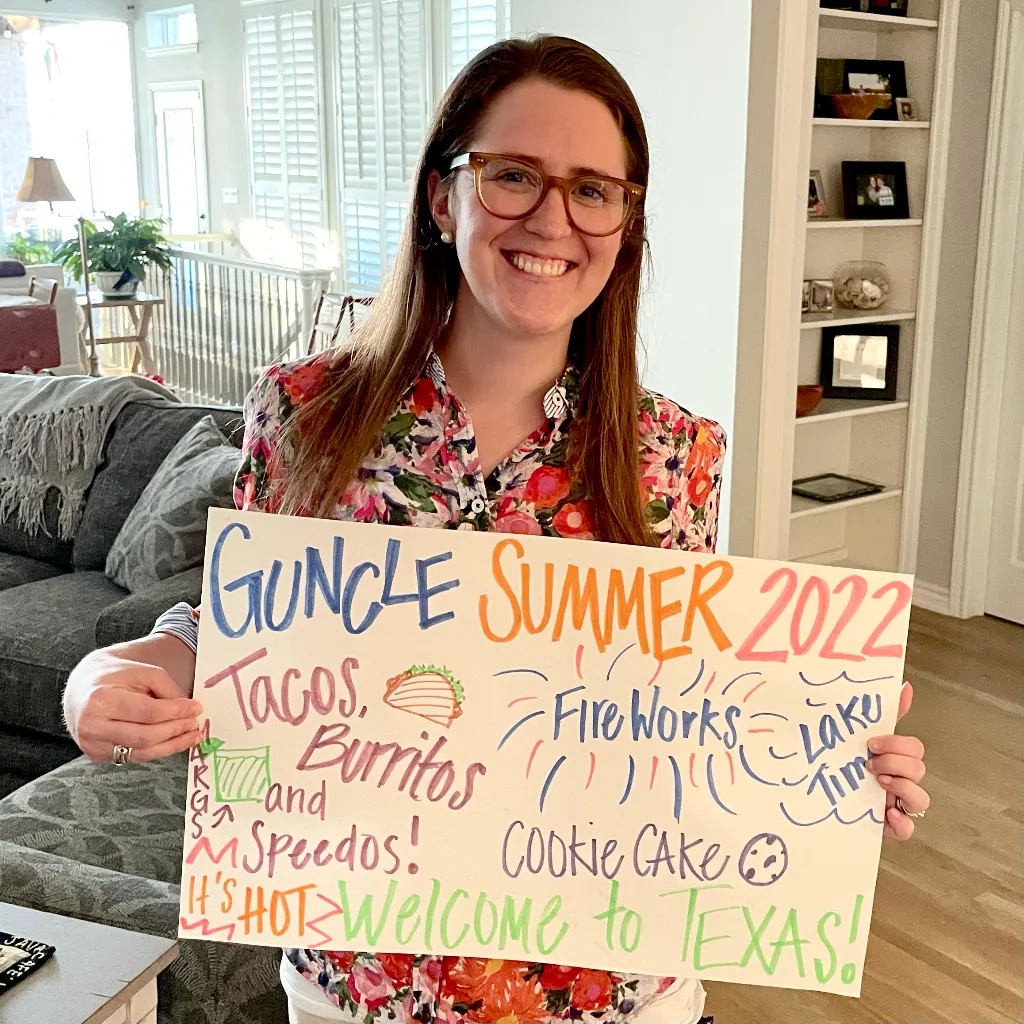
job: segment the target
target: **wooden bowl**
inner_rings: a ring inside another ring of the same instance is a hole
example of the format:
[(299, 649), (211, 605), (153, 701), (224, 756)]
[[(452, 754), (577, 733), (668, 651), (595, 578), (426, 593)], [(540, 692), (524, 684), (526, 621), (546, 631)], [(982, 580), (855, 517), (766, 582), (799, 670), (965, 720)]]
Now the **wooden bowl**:
[(799, 385), (797, 391), (796, 413), (797, 417), (804, 417), (810, 414), (822, 400), (823, 390), (822, 385)]
[(847, 119), (869, 119), (876, 110), (892, 107), (892, 98), (885, 94), (869, 93), (867, 94), (838, 94), (831, 97), (834, 115), (838, 118)]

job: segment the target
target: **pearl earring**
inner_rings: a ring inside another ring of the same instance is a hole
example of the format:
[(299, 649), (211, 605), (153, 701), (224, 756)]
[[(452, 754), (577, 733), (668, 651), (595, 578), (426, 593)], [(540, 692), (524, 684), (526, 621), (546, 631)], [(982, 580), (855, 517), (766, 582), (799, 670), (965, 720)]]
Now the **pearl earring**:
[(441, 232), (440, 238), (443, 244), (452, 244), (455, 240), (452, 232), (446, 230)]

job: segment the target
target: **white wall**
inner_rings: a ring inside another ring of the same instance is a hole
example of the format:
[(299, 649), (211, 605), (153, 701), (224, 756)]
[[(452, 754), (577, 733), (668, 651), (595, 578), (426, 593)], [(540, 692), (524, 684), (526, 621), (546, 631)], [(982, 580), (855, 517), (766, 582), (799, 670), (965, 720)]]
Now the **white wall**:
[[(698, 413), (718, 420), (731, 433), (734, 420), (746, 138), (751, 0), (717, 0), (711, 3), (658, 0), (511, 0), (513, 34), (549, 32), (575, 37), (599, 50), (620, 70), (635, 93), (643, 111), (652, 154), (652, 174), (647, 204), (654, 273), (644, 304), (641, 329), (648, 353), (646, 384)], [(726, 549), (728, 537), (728, 499), (721, 504), (720, 549)]]
[(916, 573), (919, 580), (947, 589), (951, 578), (953, 538), (975, 274), (997, 18), (996, 0), (970, 0), (960, 20), (955, 73), (950, 147), (937, 302)]
[[(210, 221), (209, 230), (215, 233), (233, 231), (241, 220), (250, 216), (250, 194), (248, 168), (246, 110), (244, 92), (244, 48), (242, 10), (239, 0), (193, 0), (197, 14), (198, 52), (155, 55), (146, 54), (145, 12), (168, 6), (171, 0), (136, 0), (138, 20), (135, 33), (136, 93), (140, 139), (141, 190), (143, 198), (155, 208), (160, 204), (158, 173), (155, 164), (155, 129), (151, 85), (157, 83), (201, 81), (203, 89), (207, 157)], [(223, 188), (237, 188), (239, 203), (223, 203)]]

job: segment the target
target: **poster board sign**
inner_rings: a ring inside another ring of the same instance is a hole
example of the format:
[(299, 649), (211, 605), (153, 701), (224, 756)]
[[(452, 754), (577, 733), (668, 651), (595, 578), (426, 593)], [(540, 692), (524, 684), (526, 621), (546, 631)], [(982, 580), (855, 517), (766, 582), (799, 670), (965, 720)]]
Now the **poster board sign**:
[(481, 956), (859, 994), (881, 841), (885, 794), (865, 768), (868, 740), (895, 728), (911, 600), (910, 578), (887, 574), (528, 536), (383, 527), (211, 509), (195, 696), (203, 703), (209, 737), (191, 760), (181, 896), (180, 936), (289, 947)]

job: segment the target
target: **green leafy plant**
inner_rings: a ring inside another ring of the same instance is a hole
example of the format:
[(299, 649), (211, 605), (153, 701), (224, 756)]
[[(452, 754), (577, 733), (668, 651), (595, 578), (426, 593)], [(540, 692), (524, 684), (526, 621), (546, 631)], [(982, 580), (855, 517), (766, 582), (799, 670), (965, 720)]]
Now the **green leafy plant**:
[(46, 263), (52, 259), (55, 244), (44, 241), (31, 239), (21, 235), (16, 235), (6, 241), (8, 256), (28, 265)]
[[(110, 228), (101, 230), (91, 221), (84, 222), (88, 246), (89, 272), (129, 272), (139, 281), (144, 280), (148, 266), (156, 266), (165, 270), (170, 268), (170, 249), (162, 232), (163, 221), (159, 219), (131, 218), (122, 213), (110, 219)], [(78, 239), (66, 241), (52, 257), (72, 274), (75, 280), (80, 280), (82, 275), (81, 257)]]

